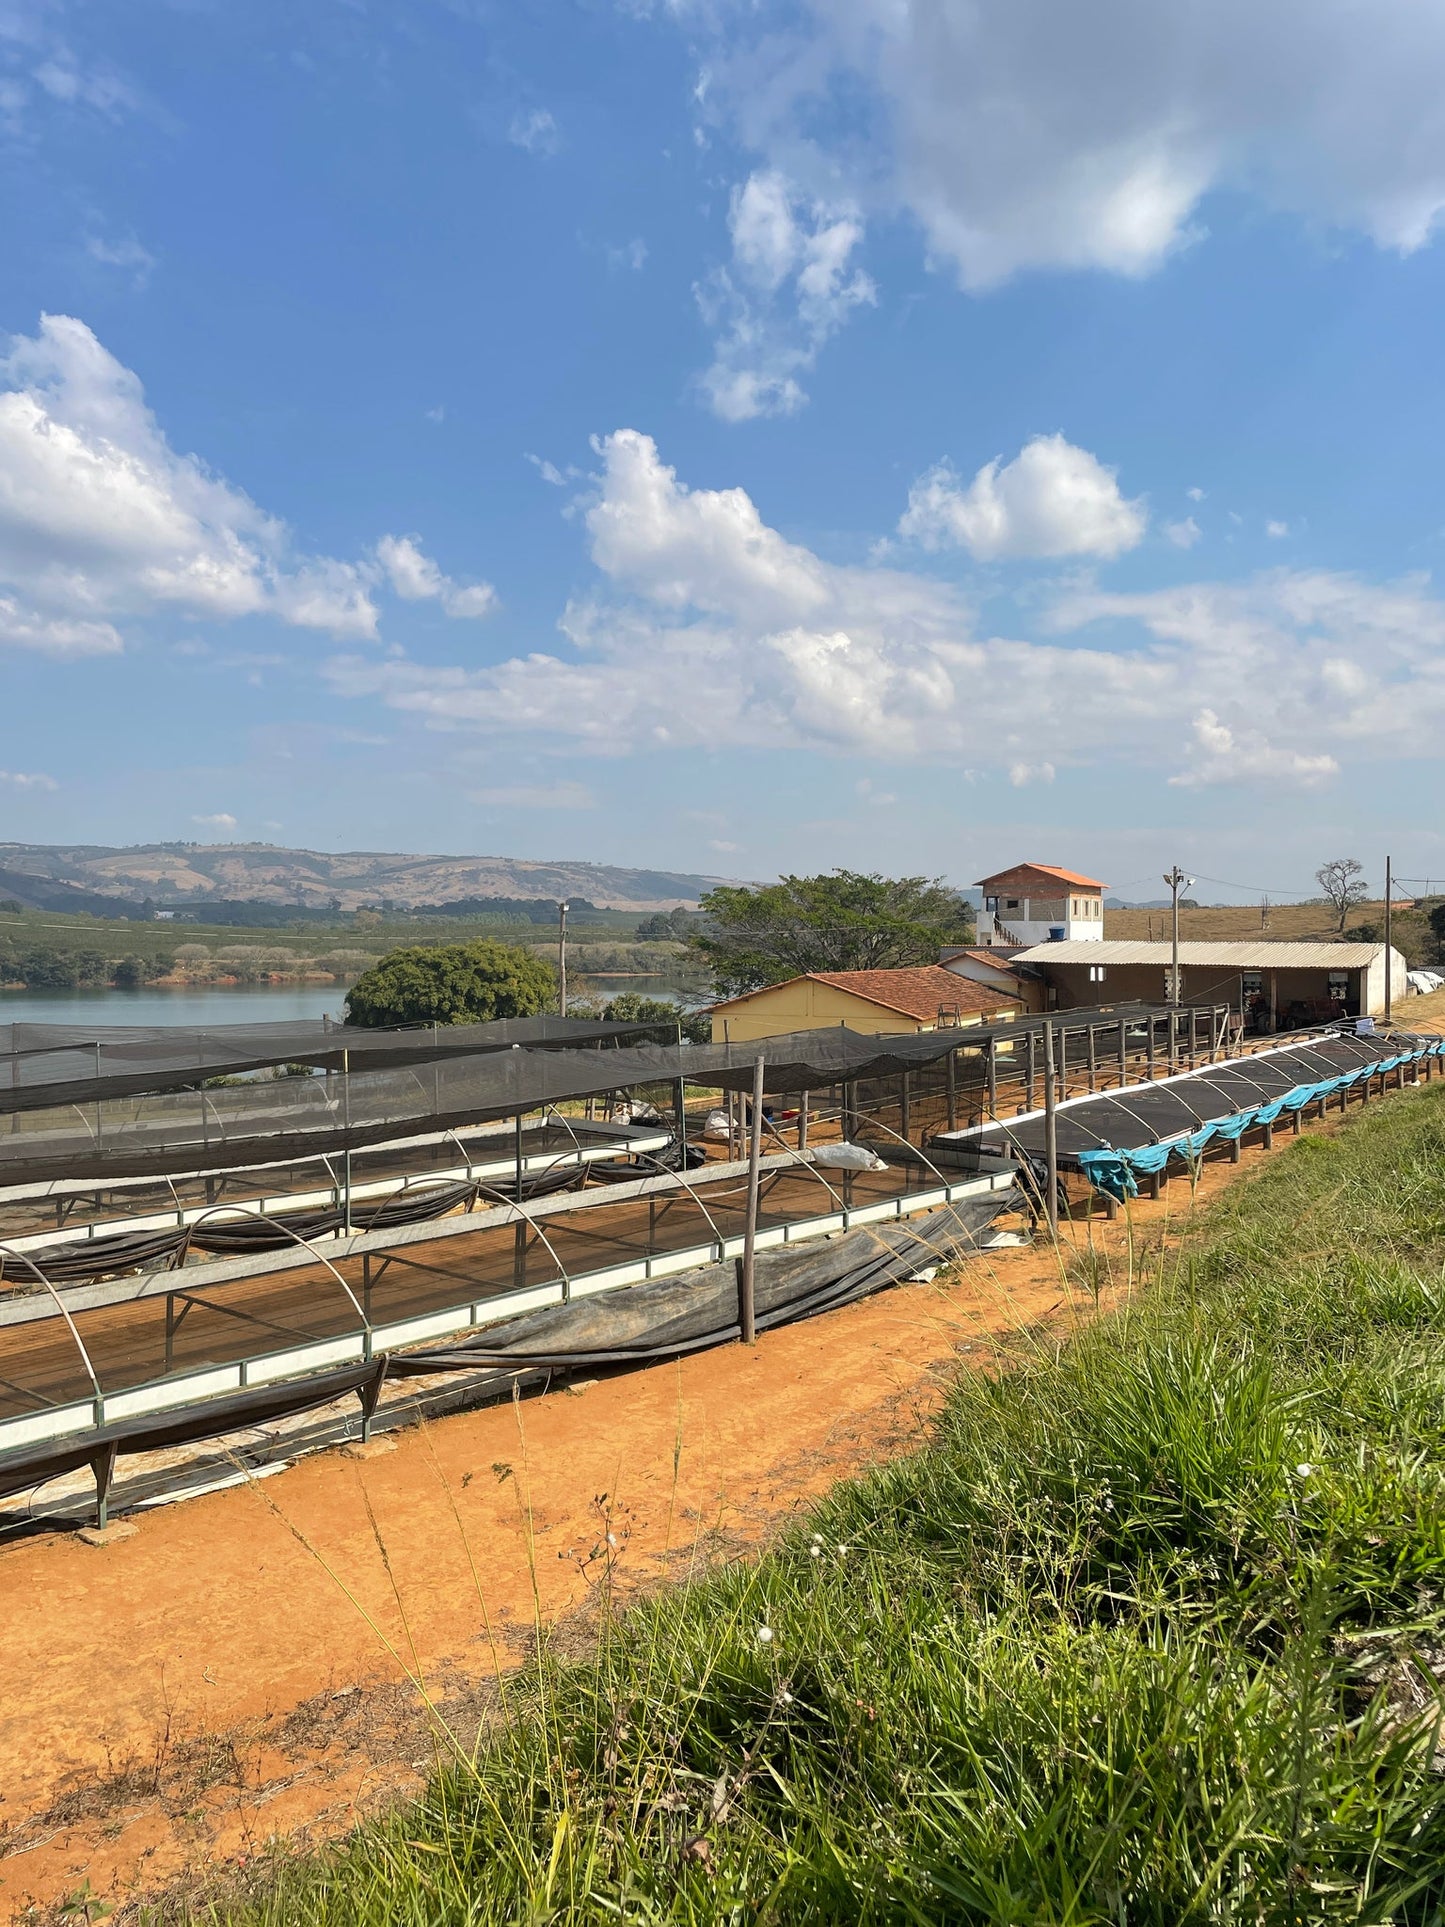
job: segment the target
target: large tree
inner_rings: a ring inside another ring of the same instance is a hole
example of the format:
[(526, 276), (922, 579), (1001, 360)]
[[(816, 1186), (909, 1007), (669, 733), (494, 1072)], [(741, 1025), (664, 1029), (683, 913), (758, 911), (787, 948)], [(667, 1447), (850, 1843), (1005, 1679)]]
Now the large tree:
[(556, 1003), (556, 978), (551, 966), (525, 948), (488, 939), (455, 944), (403, 947), (383, 957), (355, 983), (346, 996), (348, 1025), (376, 1027), (415, 1023), (459, 1024), (538, 1014)]
[(1368, 886), (1364, 878), (1363, 866), (1354, 857), (1329, 860), (1316, 871), (1316, 878), (1325, 896), (1337, 915), (1339, 931), (1343, 933), (1350, 910), (1368, 895)]
[(920, 877), (891, 878), (841, 870), (813, 877), (784, 876), (777, 884), (760, 887), (719, 886), (700, 899), (705, 918), (691, 939), (707, 959), (720, 995), (736, 995), (809, 972), (896, 967), (936, 962), (941, 944), (968, 940), (973, 934), (971, 905), (941, 879)]

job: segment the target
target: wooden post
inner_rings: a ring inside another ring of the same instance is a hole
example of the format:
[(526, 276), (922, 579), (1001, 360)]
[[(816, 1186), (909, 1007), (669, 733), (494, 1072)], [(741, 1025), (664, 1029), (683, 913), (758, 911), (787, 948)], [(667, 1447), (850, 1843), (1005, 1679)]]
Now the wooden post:
[(805, 1089), (801, 1094), (798, 1127), (798, 1148), (800, 1152), (806, 1151), (808, 1134), (808, 1118), (810, 1099), (810, 1093)]
[(950, 1132), (957, 1129), (957, 1051), (950, 1051), (946, 1063), (947, 1119), (947, 1128)]
[(1058, 1171), (1054, 1039), (1053, 1020), (1045, 1019), (1043, 1027), (1044, 1073), (1044, 1102), (1046, 1189), (1045, 1209), (1051, 1237), (1058, 1238)]
[(1088, 1089), (1091, 1095), (1096, 1091), (1097, 1060), (1096, 1055), (1096, 1028), (1092, 1020), (1087, 1027), (1087, 1062)]
[(677, 1120), (678, 1170), (685, 1173), (687, 1169), (687, 1148), (685, 1098), (685, 1080), (681, 1077), (676, 1081), (675, 1097)]
[(1125, 1021), (1121, 1019), (1118, 1026), (1118, 1061), (1119, 1083), (1121, 1088), (1127, 1087), (1128, 1078), (1127, 1071), (1127, 1038)]
[(997, 1038), (992, 1036), (988, 1039), (987, 1052), (987, 1073), (989, 1118), (996, 1118), (998, 1094), (997, 1079)]
[(763, 1103), (764, 1058), (759, 1054), (754, 1070), (744, 1247), (738, 1274), (739, 1297), (738, 1316), (742, 1342), (748, 1345), (755, 1343), (755, 1247), (759, 1198)]
[(1036, 1033), (1030, 1031), (1027, 1040), (1026, 1067), (1025, 1111), (1032, 1112), (1035, 1107), (1035, 1088), (1037, 1045)]

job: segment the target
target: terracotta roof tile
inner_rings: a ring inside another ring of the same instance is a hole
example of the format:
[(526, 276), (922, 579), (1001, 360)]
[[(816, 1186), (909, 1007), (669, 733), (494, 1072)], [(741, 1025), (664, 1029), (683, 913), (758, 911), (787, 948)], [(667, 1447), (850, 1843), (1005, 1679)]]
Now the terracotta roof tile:
[(940, 1008), (972, 1013), (997, 1010), (1021, 1002), (1019, 997), (972, 982), (936, 964), (907, 968), (807, 973), (812, 979), (922, 1021), (936, 1021)]
[(986, 888), (991, 884), (1013, 878), (1023, 873), (1034, 872), (1076, 886), (1102, 890), (1109, 887), (1097, 880), (1058, 866), (1029, 862), (1012, 865), (1006, 870), (977, 881), (975, 887)]

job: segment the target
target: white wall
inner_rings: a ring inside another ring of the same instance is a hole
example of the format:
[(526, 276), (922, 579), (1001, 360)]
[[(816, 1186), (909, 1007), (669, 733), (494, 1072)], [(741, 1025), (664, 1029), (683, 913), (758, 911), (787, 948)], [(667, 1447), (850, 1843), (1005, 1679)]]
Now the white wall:
[[(1400, 1017), (1408, 990), (1407, 974), (1408, 967), (1402, 954), (1393, 948), (1389, 951), (1392, 1016)], [(1385, 1001), (1385, 954), (1383, 949), (1370, 965), (1367, 977), (1367, 1009), (1374, 1014), (1383, 1013)]]

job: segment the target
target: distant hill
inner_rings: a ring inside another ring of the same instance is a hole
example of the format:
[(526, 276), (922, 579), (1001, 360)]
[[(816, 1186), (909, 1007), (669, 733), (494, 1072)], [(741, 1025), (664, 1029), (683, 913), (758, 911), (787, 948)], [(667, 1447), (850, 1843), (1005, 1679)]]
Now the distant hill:
[(149, 899), (161, 905), (215, 898), (350, 910), (369, 904), (401, 908), (488, 896), (539, 901), (577, 896), (601, 907), (645, 911), (695, 906), (700, 894), (725, 878), (568, 861), (538, 861), (500, 857), (363, 852), (326, 853), (258, 844), (163, 843), (128, 847), (0, 843), (0, 896), (12, 896), (33, 908), (96, 911), (105, 903), (118, 912)]

